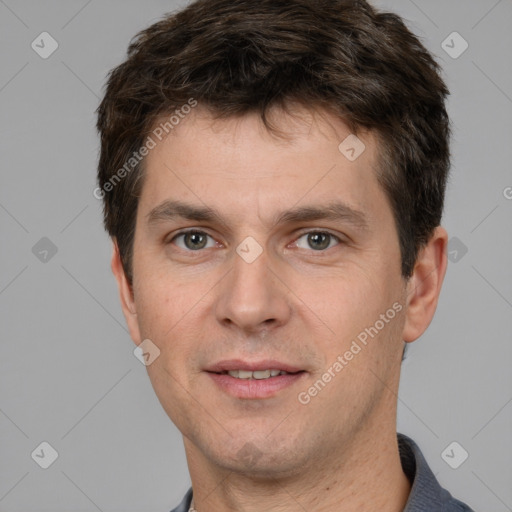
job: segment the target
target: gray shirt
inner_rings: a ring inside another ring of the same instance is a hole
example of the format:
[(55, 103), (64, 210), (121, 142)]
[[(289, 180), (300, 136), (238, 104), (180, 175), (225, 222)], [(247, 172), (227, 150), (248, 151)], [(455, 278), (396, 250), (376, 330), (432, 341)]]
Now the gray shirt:
[[(450, 493), (441, 487), (428, 465), (421, 451), (416, 443), (410, 438), (402, 434), (397, 433), (400, 456), (403, 470), (411, 482), (411, 491), (407, 502), (403, 512), (474, 512), (469, 506), (452, 497)], [(192, 498), (192, 488), (190, 488), (179, 506), (170, 512), (188, 512)]]

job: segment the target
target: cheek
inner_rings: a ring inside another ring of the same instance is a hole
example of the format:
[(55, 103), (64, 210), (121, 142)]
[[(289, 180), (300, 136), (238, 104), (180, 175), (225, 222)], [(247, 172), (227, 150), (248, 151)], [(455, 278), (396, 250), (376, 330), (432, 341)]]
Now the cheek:
[(137, 277), (134, 281), (135, 302), (137, 310), (137, 319), (142, 339), (149, 339), (159, 347), (161, 354), (159, 363), (172, 372), (176, 377), (182, 374), (183, 362), (193, 359), (194, 352), (197, 352), (197, 342), (204, 334), (203, 330), (204, 322), (200, 316), (205, 307), (200, 298), (206, 293), (203, 289), (203, 285), (194, 281), (184, 280), (165, 272), (155, 269), (155, 264), (141, 258)]
[(382, 264), (371, 267), (353, 266), (350, 271), (345, 273), (337, 279), (333, 279), (330, 285), (321, 292), (317, 291), (321, 306), (315, 310), (335, 334), (331, 334), (324, 343), (330, 359), (335, 359), (337, 355), (345, 353), (358, 338), (369, 343), (365, 346), (361, 345), (361, 355), (357, 355), (357, 359), (372, 364), (366, 358), (379, 360), (387, 353), (394, 351), (391, 345), (400, 338), (400, 326), (403, 322), (403, 315), (396, 308), (403, 310), (403, 288), (397, 274)]
[(328, 312), (337, 324), (348, 326), (364, 323), (381, 313), (382, 306), (386, 304), (389, 294), (389, 283), (383, 282), (384, 275), (377, 268), (371, 269), (357, 265), (353, 265), (337, 278), (333, 277), (324, 289), (317, 292), (324, 306), (323, 310)]
[(167, 332), (184, 316), (187, 310), (186, 290), (175, 285), (168, 276), (161, 273), (152, 271), (153, 265), (140, 259), (137, 269), (135, 265), (134, 292), (134, 297), (137, 310), (138, 323), (143, 336), (152, 339), (160, 338)]

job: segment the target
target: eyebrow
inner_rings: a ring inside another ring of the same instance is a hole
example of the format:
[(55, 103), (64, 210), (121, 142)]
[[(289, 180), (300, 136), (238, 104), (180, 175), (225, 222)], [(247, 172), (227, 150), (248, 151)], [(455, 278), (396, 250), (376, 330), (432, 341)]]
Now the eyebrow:
[[(277, 214), (272, 220), (274, 225), (290, 223), (324, 220), (348, 222), (358, 229), (365, 230), (369, 227), (366, 215), (362, 212), (353, 208), (342, 202), (335, 201), (324, 205), (314, 205), (294, 208)], [(227, 223), (215, 209), (208, 207), (200, 207), (177, 200), (167, 200), (150, 211), (147, 215), (147, 221), (149, 225), (181, 218), (197, 222), (212, 222), (227, 227)]]

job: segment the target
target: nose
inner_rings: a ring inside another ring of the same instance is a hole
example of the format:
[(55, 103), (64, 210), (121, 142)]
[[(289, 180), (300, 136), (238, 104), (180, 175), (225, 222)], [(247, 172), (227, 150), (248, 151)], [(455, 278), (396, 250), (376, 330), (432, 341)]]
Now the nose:
[(246, 333), (255, 334), (285, 325), (291, 316), (291, 308), (288, 300), (289, 293), (287, 288), (280, 279), (278, 269), (271, 268), (271, 263), (266, 251), (264, 251), (256, 260), (249, 263), (236, 253), (234, 257), (233, 268), (219, 284), (217, 288), (218, 298), (215, 311), (218, 321), (225, 327), (237, 328)]

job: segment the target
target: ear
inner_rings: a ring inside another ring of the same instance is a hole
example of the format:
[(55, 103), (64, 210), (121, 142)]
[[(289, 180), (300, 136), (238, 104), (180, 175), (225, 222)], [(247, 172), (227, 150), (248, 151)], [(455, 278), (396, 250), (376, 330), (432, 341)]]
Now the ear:
[(130, 335), (135, 344), (139, 346), (141, 339), (133, 291), (132, 287), (129, 283), (122, 264), (118, 246), (116, 240), (113, 240), (113, 252), (111, 262), (111, 268), (117, 282), (120, 296), (121, 305), (129, 329)]
[(413, 273), (407, 284), (406, 318), (403, 333), (403, 341), (408, 342), (414, 341), (422, 335), (430, 324), (436, 310), (439, 296), (447, 267), (447, 246), (448, 236), (446, 230), (440, 226), (438, 226), (427, 244), (419, 252)]

